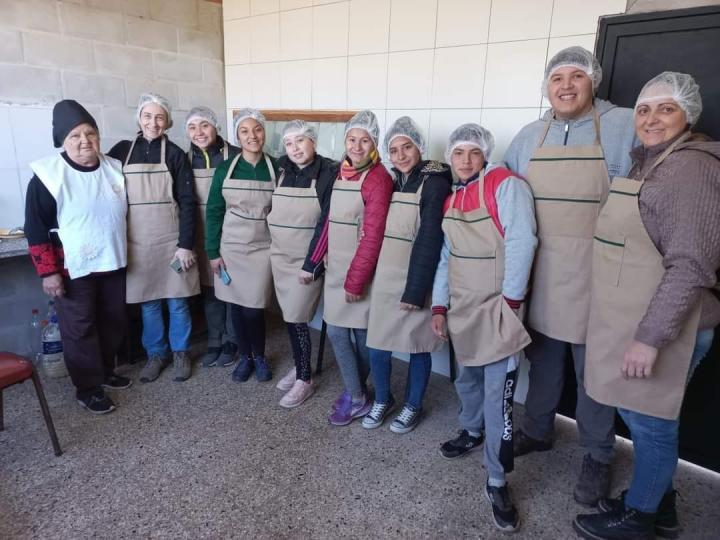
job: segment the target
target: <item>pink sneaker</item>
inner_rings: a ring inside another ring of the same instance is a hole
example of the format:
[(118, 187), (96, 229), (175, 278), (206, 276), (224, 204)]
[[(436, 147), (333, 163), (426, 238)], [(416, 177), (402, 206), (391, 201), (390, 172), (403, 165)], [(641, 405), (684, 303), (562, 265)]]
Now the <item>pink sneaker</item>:
[(276, 388), (285, 392), (289, 391), (293, 386), (297, 380), (296, 373), (296, 368), (294, 367), (281, 379), (280, 379), (276, 386)]
[(348, 401), (341, 404), (341, 406), (332, 413), (329, 418), (329, 422), (333, 425), (342, 426), (350, 424), (354, 419), (363, 417), (371, 410), (371, 401), (365, 396), (359, 401)]
[(281, 398), (279, 405), (285, 408), (293, 408), (300, 405), (310, 397), (312, 396), (315, 390), (315, 385), (312, 381), (306, 382), (300, 379), (297, 379), (290, 390)]

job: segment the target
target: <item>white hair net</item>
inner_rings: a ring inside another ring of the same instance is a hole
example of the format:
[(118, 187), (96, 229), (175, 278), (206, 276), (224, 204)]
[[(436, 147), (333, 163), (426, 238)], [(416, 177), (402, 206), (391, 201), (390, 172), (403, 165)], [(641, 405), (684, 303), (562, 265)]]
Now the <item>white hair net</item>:
[(702, 101), (700, 93), (700, 88), (691, 75), (683, 73), (666, 71), (659, 74), (646, 83), (640, 92), (636, 102), (635, 108), (644, 103), (670, 98), (676, 102), (685, 113), (688, 124), (693, 125), (697, 122), (702, 111)]
[(374, 113), (369, 110), (362, 110), (354, 115), (345, 125), (345, 138), (351, 129), (362, 129), (366, 131), (374, 142), (375, 146), (377, 146), (379, 137), (379, 127), (377, 119)]
[(238, 111), (234, 117), (233, 128), (236, 138), (237, 136), (237, 131), (239, 126), (242, 121), (249, 118), (253, 118), (262, 125), (265, 130), (266, 124), (266, 120), (262, 112), (256, 109), (252, 108), (245, 108)]
[(555, 54), (548, 63), (546, 67), (542, 87), (543, 96), (547, 97), (547, 89), (549, 81), (553, 73), (558, 69), (565, 67), (575, 67), (585, 72), (592, 81), (593, 92), (597, 89), (602, 79), (602, 70), (598, 61), (590, 51), (578, 46), (573, 46), (564, 49)]
[(471, 145), (481, 149), (487, 162), (495, 146), (494, 138), (491, 132), (485, 128), (475, 123), (467, 123), (458, 127), (450, 134), (445, 153), (445, 159), (450, 164), (450, 158), (454, 149), (461, 145)]
[(167, 129), (171, 128), (173, 124), (172, 113), (172, 108), (168, 100), (164, 97), (155, 93), (145, 93), (140, 96), (136, 115), (138, 123), (139, 123), (143, 108), (149, 104), (157, 104), (165, 110), (167, 117)]
[(191, 121), (195, 119), (204, 120), (214, 126), (219, 133), (220, 129), (220, 126), (216, 115), (210, 108), (202, 106), (198, 106), (191, 109), (187, 115), (185, 124), (186, 128)]
[(401, 136), (406, 137), (411, 140), (413, 144), (417, 147), (421, 154), (425, 152), (425, 141), (420, 129), (414, 121), (409, 116), (402, 116), (395, 121), (386, 132), (384, 139), (384, 145), (386, 152), (389, 152), (390, 145), (394, 139)]
[(315, 128), (302, 120), (293, 120), (284, 125), (282, 136), (283, 143), (286, 137), (304, 136), (316, 142), (317, 142), (317, 132)]

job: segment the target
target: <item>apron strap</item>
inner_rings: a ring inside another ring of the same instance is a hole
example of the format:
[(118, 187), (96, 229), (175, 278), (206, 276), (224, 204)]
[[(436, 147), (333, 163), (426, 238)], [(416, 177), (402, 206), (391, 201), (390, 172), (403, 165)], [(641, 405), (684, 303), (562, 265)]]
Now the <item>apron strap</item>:
[(263, 155), (266, 163), (268, 167), (271, 178), (272, 183), (276, 185), (277, 185), (277, 179), (274, 168), (270, 159), (267, 154), (264, 153)]
[(665, 149), (644, 173), (640, 176), (639, 181), (644, 182), (649, 174), (659, 165), (676, 149), (678, 145), (687, 140), (692, 134), (689, 130), (686, 132), (673, 143)]
[(165, 158), (166, 152), (166, 135), (163, 134), (161, 137), (162, 137), (161, 142), (161, 149), (160, 164), (165, 164), (166, 162)]
[(129, 160), (131, 156), (137, 140), (137, 137), (132, 141), (130, 149), (127, 155), (123, 164), (123, 166), (127, 166), (129, 164)]
[(224, 142), (222, 150), (223, 156), (223, 160), (227, 160), (229, 157), (229, 148), (227, 144), (225, 143)]
[[(593, 107), (593, 119), (595, 131), (595, 144), (600, 146), (600, 127), (599, 114), (596, 108)], [(539, 147), (543, 146), (544, 142), (549, 131), (550, 126), (554, 117), (554, 113), (553, 116), (546, 121), (546, 125), (542, 135), (539, 141), (538, 146)]]
[(230, 178), (238, 162), (242, 155), (241, 151), (235, 157), (228, 168), (224, 181)]

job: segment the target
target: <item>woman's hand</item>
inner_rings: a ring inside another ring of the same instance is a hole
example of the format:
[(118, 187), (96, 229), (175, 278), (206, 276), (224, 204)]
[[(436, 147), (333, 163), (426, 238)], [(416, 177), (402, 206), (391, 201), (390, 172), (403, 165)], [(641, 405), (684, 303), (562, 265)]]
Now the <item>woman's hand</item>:
[(446, 316), (443, 314), (440, 313), (432, 315), (431, 326), (434, 334), (443, 341), (448, 341), (447, 331)]
[(406, 303), (401, 301), (400, 305), (400, 309), (404, 311), (415, 311), (420, 310), (420, 307), (413, 304)]
[(302, 270), (301, 269), (298, 276), (298, 280), (301, 285), (307, 285), (313, 282), (313, 274), (309, 272)]
[(658, 354), (658, 349), (647, 345), (637, 341), (633, 340), (626, 350), (624, 356), (622, 367), (622, 373), (624, 378), (644, 378), (652, 376), (652, 370)]
[(57, 273), (46, 277), (42, 278), (42, 286), (44, 293), (52, 297), (62, 297), (65, 293), (63, 279), (61, 274)]
[(174, 259), (177, 259), (180, 263), (182, 267), (183, 271), (187, 271), (195, 262), (196, 260), (194, 252), (191, 250), (183, 248), (178, 248), (174, 255)]
[(346, 291), (345, 294), (345, 299), (346, 303), (355, 303), (360, 301), (363, 299), (363, 295), (357, 295), (350, 293)]
[(225, 264), (223, 259), (220, 257), (218, 258), (209, 260), (211, 267), (212, 271), (214, 274), (219, 276), (221, 271), (221, 268), (225, 268)]

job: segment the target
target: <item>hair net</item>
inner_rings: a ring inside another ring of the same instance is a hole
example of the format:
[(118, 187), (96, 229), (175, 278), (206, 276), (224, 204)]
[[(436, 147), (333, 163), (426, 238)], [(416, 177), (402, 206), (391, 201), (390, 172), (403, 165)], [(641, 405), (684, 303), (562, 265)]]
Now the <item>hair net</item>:
[(389, 153), (389, 149), (390, 145), (394, 139), (401, 136), (406, 137), (416, 146), (421, 154), (425, 151), (425, 141), (420, 129), (414, 121), (409, 116), (402, 116), (395, 121), (386, 132), (384, 140), (385, 151)]
[(265, 129), (266, 125), (266, 120), (263, 114), (259, 110), (252, 108), (245, 108), (238, 111), (235, 116), (233, 126), (233, 130), (237, 138), (237, 131), (239, 126), (242, 121), (249, 118), (252, 118), (259, 122)]
[(362, 110), (354, 115), (345, 125), (345, 137), (347, 137), (347, 133), (352, 129), (356, 128), (365, 130), (371, 138), (377, 147), (379, 134), (379, 127), (377, 119), (374, 113), (369, 110)]
[(283, 143), (286, 137), (303, 136), (317, 142), (317, 132), (315, 128), (302, 120), (292, 120), (284, 126), (282, 134)]
[(555, 54), (548, 63), (545, 70), (544, 78), (542, 88), (543, 95), (547, 98), (547, 89), (549, 81), (553, 73), (558, 69), (571, 66), (579, 69), (585, 72), (592, 81), (593, 90), (596, 90), (602, 79), (602, 70), (598, 61), (592, 53), (581, 47), (577, 46), (573, 46), (564, 49)]
[(185, 124), (186, 128), (190, 121), (194, 119), (200, 119), (206, 121), (215, 127), (217, 131), (220, 131), (220, 126), (216, 115), (210, 108), (202, 106), (198, 106), (191, 109), (187, 115)]
[(167, 129), (171, 128), (173, 124), (172, 115), (172, 108), (168, 100), (164, 97), (155, 93), (145, 93), (140, 96), (136, 117), (139, 123), (143, 108), (149, 104), (155, 104), (160, 106), (165, 110), (167, 117)]
[(691, 75), (683, 73), (666, 71), (656, 76), (646, 83), (638, 96), (635, 108), (640, 104), (670, 98), (674, 100), (686, 114), (687, 123), (693, 125), (697, 122), (702, 111), (702, 101), (700, 93), (700, 88)]
[(487, 162), (495, 146), (494, 138), (491, 132), (478, 124), (472, 123), (467, 123), (458, 127), (450, 134), (445, 153), (445, 159), (450, 164), (450, 158), (452, 153), (455, 148), (461, 145), (471, 145), (481, 149)]

